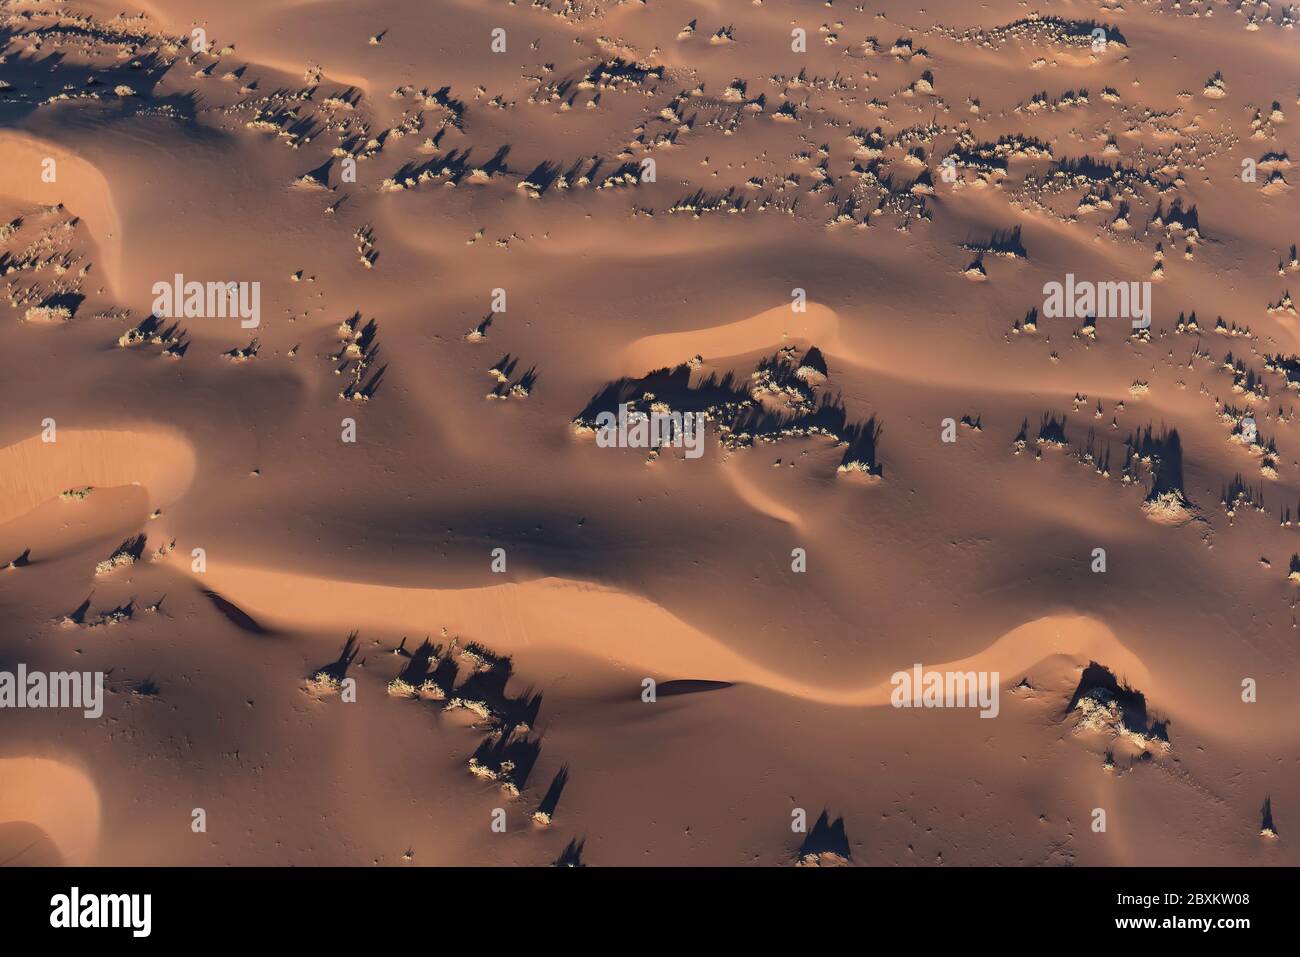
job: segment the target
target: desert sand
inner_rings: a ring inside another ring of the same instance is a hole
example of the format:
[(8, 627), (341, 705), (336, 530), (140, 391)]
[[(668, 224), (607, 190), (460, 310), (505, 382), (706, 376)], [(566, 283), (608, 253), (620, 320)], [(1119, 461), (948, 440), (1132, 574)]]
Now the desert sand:
[[(10, 0), (0, 5), (0, 394), (0, 672), (102, 672), (103, 714), (0, 704), (0, 863), (122, 865), (1300, 865), (1300, 624), (1300, 351), (1295, 173), (1300, 76), (1295, 4), (1206, 0), (932, 3), (296, 0)], [(896, 706), (894, 676), (914, 667), (991, 676), (998, 709)], [(607, 441), (599, 422), (619, 411), (703, 422), (701, 446)]]

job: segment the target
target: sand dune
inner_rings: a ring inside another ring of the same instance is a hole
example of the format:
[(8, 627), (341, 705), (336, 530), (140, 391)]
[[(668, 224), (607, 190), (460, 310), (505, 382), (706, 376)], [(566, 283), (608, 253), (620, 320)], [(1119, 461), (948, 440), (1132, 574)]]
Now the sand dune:
[[(102, 173), (86, 159), (62, 145), (47, 139), (7, 129), (0, 129), (0, 152), (15, 171), (22, 170), (24, 174), (5, 177), (0, 183), (0, 197), (28, 204), (47, 206), (62, 204), (69, 212), (85, 221), (97, 245), (108, 284), (119, 296), (125, 294), (122, 270), (122, 228), (114, 203), (111, 185)], [(54, 169), (57, 180), (48, 183), (43, 177), (46, 161), (51, 159), (57, 164)]]
[(844, 342), (840, 333), (840, 319), (833, 310), (820, 303), (807, 302), (805, 312), (795, 312), (789, 305), (774, 307), (750, 318), (707, 328), (648, 336), (630, 343), (621, 356), (619, 374), (633, 376), (655, 369), (674, 366), (696, 355), (708, 358), (723, 358), (774, 348), (795, 340), (815, 344), (828, 354), (852, 363), (862, 364), (857, 352)]
[[(223, 565), (207, 576), (226, 597), (256, 617), (287, 626), (321, 628), (343, 619), (395, 632), (422, 625), (427, 631), (444, 628), (466, 635), (492, 635), (495, 648), (525, 660), (537, 645), (598, 658), (634, 674), (753, 684), (809, 701), (840, 706), (880, 707), (889, 704), (889, 674), (844, 689), (798, 682), (758, 664), (649, 601), (598, 584), (551, 578), (475, 589), (412, 589), (312, 578), (250, 567)], [(1148, 668), (1101, 623), (1086, 617), (1056, 616), (1030, 621), (995, 640), (986, 650), (958, 661), (926, 664), (936, 670), (997, 671), (1008, 684), (1048, 657), (1064, 654), (1085, 665), (1089, 660), (1103, 661), (1135, 686), (1162, 693), (1169, 690), (1155, 684)], [(618, 620), (621, 630), (612, 633), (605, 623)], [(914, 662), (899, 660), (898, 670), (909, 669)]]
[[(52, 708), (0, 711), (12, 756), (0, 775), (0, 853), (101, 864), (795, 864), (805, 848), (789, 827), (791, 800), (825, 819), (809, 852), (866, 864), (1296, 864), (1287, 822), (1300, 804), (1300, 703), (1293, 694), (1300, 515), (1294, 190), (1295, 9), (1286, 5), (1148, 4), (1033, 11), (1009, 0), (872, 7), (764, 4), (484, 3), (150, 0), (126, 13), (107, 0), (29, 0), (0, 9), (0, 328), (7, 428), (0, 440), (0, 660), (46, 670), (88, 668), (111, 675), (103, 723)], [(996, 721), (953, 708), (891, 708), (892, 675), (921, 663), (926, 670), (999, 674)], [(596, 432), (620, 407), (626, 416), (702, 416), (697, 444)], [(175, 310), (152, 291), (177, 276), (258, 301), (256, 321), (199, 303)], [(1079, 824), (1100, 803), (1111, 809), (1110, 837), (1091, 839)], [(207, 834), (187, 829), (200, 801), (216, 823)], [(1265, 796), (1283, 836), (1261, 835)], [(496, 806), (510, 818), (504, 837), (485, 824)]]
[(84, 772), (69, 764), (50, 759), (30, 757), (0, 757), (0, 824), (24, 822), (37, 826), (57, 847), (64, 863), (85, 865), (93, 861), (100, 828), (100, 799), (94, 783)]
[(172, 504), (188, 488), (195, 470), (195, 452), (185, 440), (166, 429), (152, 428), (147, 431), (89, 431), (57, 430), (55, 442), (45, 442), (40, 435), (0, 448), (0, 523), (8, 522), (67, 490), (88, 486), (107, 488), (139, 484), (147, 489), (155, 508)]

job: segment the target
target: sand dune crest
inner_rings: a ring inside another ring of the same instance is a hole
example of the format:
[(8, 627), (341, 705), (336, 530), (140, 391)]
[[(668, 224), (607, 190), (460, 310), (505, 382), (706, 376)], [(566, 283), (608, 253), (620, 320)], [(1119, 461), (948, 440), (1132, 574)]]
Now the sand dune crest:
[(155, 508), (174, 502), (188, 488), (195, 471), (195, 452), (187, 441), (164, 429), (109, 431), (76, 431), (59, 429), (56, 442), (47, 443), (38, 435), (0, 449), (0, 523), (11, 521), (70, 488), (92, 486), (101, 488), (140, 485), (147, 489)]
[[(801, 682), (753, 661), (647, 599), (598, 584), (555, 578), (463, 589), (415, 589), (317, 578), (259, 568), (223, 565), (204, 576), (253, 615), (286, 626), (338, 629), (339, 622), (399, 631), (444, 628), (485, 639), (506, 655), (544, 648), (589, 655), (648, 676), (753, 684), (808, 701), (842, 706), (875, 707), (889, 704), (891, 672), (862, 687), (835, 688)], [(945, 663), (923, 662), (929, 670), (998, 671), (1005, 685), (1039, 662), (1054, 655), (1070, 655), (1083, 664), (1095, 659), (1143, 690), (1153, 687), (1150, 671), (1104, 624), (1086, 616), (1045, 616), (1017, 627), (975, 655)], [(915, 662), (899, 660), (897, 670), (907, 670)], [(612, 620), (620, 623), (618, 630), (607, 627)]]
[[(53, 206), (61, 203), (73, 214), (81, 218), (98, 246), (108, 283), (118, 294), (123, 294), (121, 225), (107, 179), (97, 168), (85, 159), (50, 141), (10, 130), (0, 130), (0, 156), (4, 156), (6, 166), (16, 174), (0, 179), (0, 195), (26, 204)], [(43, 163), (47, 158), (55, 160), (56, 180), (49, 184), (42, 179)]]
[(809, 301), (806, 311), (797, 313), (788, 304), (772, 308), (749, 318), (721, 325), (643, 337), (630, 343), (621, 354), (619, 372), (624, 375), (637, 376), (654, 369), (675, 366), (697, 355), (714, 358), (740, 355), (778, 346), (792, 340), (804, 340), (819, 347), (824, 353), (859, 364), (861, 360), (840, 335), (840, 319), (835, 311), (822, 304)]

